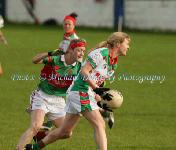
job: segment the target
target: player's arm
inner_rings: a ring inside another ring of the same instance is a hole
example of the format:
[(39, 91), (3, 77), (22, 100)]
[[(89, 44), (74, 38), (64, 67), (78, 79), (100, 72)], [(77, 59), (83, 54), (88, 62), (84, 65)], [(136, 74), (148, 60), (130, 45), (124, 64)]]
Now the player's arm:
[(93, 52), (92, 53), (88, 53), (90, 54), (88, 55), (86, 63), (82, 66), (80, 73), (81, 74), (83, 79), (88, 83), (93, 90), (97, 88), (98, 88), (98, 86), (95, 81), (95, 80), (92, 79), (90, 75), (93, 70), (98, 66), (101, 61), (102, 58), (100, 57), (102, 57), (99, 53), (97, 54)]
[(98, 87), (95, 82), (96, 81), (93, 81), (90, 77), (90, 72), (92, 72), (93, 68), (91, 64), (87, 61), (86, 63), (81, 69), (80, 73), (83, 79), (84, 80), (89, 84), (92, 89), (96, 89)]
[(39, 64), (43, 63), (43, 59), (47, 57), (48, 56), (53, 56), (58, 55), (58, 49), (53, 50), (51, 51), (38, 54), (37, 55), (33, 57), (32, 62), (35, 64)]
[(37, 54), (37, 55), (33, 57), (32, 62), (35, 64), (39, 64), (43, 63), (43, 59), (47, 57), (48, 56), (48, 52), (44, 52), (44, 53)]
[(92, 65), (87, 61), (85, 65), (82, 67), (81, 72), (80, 72), (84, 80), (85, 77), (87, 79), (84, 81), (88, 82), (88, 83), (92, 88), (96, 94), (95, 96), (95, 100), (96, 100), (98, 106), (103, 109), (110, 111), (113, 111), (108, 107), (106, 106), (101, 103), (101, 98), (110, 100), (112, 99), (111, 96), (113, 95), (108, 94), (107, 91), (109, 91), (109, 88), (104, 88), (100, 87), (100, 89), (93, 80), (88, 77), (90, 77), (90, 73), (93, 69)]
[(84, 78), (86, 82), (90, 85), (94, 92), (100, 96), (101, 98), (110, 100), (112, 99), (110, 94), (107, 93), (107, 91), (111, 90), (108, 88), (98, 87), (100, 86), (96, 85), (95, 81), (91, 79), (90, 75), (90, 71), (91, 73), (93, 69), (94, 68), (91, 62), (87, 61), (86, 63), (82, 68), (80, 72), (82, 76), (83, 80)]
[(3, 73), (3, 70), (0, 62), (0, 75), (4, 74)]
[(61, 54), (59, 49), (54, 49), (56, 50), (52, 50), (48, 52), (49, 57), (50, 56), (61, 55), (62, 53)]
[(0, 31), (0, 41), (2, 42), (6, 45), (8, 45), (8, 43), (6, 39), (1, 30)]
[[(80, 73), (83, 78), (83, 80), (84, 78), (86, 82), (91, 86), (93, 90), (97, 88), (100, 88), (96, 85), (95, 81), (93, 81), (90, 77), (90, 73), (93, 69), (92, 65), (90, 64), (91, 63), (87, 61), (86, 63), (81, 69)], [(95, 94), (95, 98), (97, 102), (100, 101), (101, 101), (101, 97), (97, 94)]]

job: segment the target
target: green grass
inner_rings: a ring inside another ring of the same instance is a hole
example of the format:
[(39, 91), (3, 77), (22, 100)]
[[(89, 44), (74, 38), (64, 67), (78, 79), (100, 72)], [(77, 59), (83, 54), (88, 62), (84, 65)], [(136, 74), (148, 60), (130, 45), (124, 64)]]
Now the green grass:
[[(111, 130), (107, 129), (108, 145), (108, 150), (148, 150), (172, 150), (176, 149), (175, 138), (176, 140), (176, 99), (175, 87), (176, 63), (176, 44), (175, 46), (176, 37), (174, 34), (133, 32), (128, 32), (132, 39), (131, 48), (127, 56), (119, 59), (119, 67), (116, 74), (117, 74), (116, 81), (109, 86), (119, 89), (123, 94), (124, 98), (124, 102), (121, 108), (115, 111), (115, 127)], [(4, 70), (4, 74), (0, 78), (0, 122), (1, 126), (0, 129), (1, 133), (0, 140), (0, 150), (10, 150), (14, 149), (20, 136), (29, 125), (30, 121), (29, 115), (24, 111), (29, 102), (29, 96), (36, 87), (39, 80), (14, 81), (10, 78), (16, 73), (22, 75), (34, 75), (37, 77), (42, 66), (32, 64), (31, 59), (35, 54), (57, 48), (58, 43), (62, 38), (63, 30), (58, 27), (41, 27), (26, 25), (7, 25), (3, 30), (9, 43), (8, 47), (0, 43), (0, 60), (2, 63)], [(51, 150), (92, 150), (96, 149), (93, 139), (93, 132), (88, 122), (83, 117), (75, 130), (72, 138), (67, 140), (62, 140), (48, 146), (46, 149)], [(88, 49), (104, 39), (113, 31), (109, 30), (84, 29), (77, 29), (80, 36), (84, 38), (88, 41)], [(124, 74), (127, 76), (133, 75), (138, 76), (149, 76), (154, 75), (166, 77), (163, 83), (146, 81), (140, 84), (138, 81), (121, 79), (119, 78)]]

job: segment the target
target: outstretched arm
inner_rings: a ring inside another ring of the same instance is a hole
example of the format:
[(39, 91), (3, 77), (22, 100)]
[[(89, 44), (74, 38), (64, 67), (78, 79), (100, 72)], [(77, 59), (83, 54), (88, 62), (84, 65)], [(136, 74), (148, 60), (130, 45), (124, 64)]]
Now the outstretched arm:
[(35, 64), (40, 64), (44, 61), (42, 60), (48, 56), (48, 53), (46, 52), (38, 54), (37, 55), (33, 57), (32, 62)]

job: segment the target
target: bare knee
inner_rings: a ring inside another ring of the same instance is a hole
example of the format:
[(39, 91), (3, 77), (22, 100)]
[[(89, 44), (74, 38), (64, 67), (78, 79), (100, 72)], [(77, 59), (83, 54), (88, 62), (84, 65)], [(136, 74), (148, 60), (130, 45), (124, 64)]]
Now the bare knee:
[(34, 135), (36, 135), (38, 132), (42, 127), (42, 125), (41, 125), (36, 122), (34, 124), (33, 122), (30, 128)]
[(94, 128), (97, 129), (101, 128), (105, 129), (105, 121), (102, 119), (97, 120), (94, 124)]

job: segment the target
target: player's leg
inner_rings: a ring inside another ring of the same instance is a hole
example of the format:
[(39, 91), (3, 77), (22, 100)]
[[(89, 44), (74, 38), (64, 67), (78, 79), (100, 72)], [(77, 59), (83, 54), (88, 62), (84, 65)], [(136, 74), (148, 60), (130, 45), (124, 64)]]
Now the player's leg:
[(45, 112), (43, 110), (35, 109), (37, 110), (33, 110), (31, 113), (31, 124), (29, 128), (24, 132), (20, 138), (20, 139), (17, 146), (17, 150), (23, 150), (26, 144), (30, 143), (34, 135), (36, 135), (39, 130), (42, 126), (44, 120)]
[(33, 138), (34, 142), (36, 143), (45, 137), (49, 132), (50, 130), (51, 132), (51, 130), (53, 126), (53, 125), (52, 121), (46, 121), (48, 122), (44, 122), (42, 126), (35, 136)]
[(1, 65), (1, 61), (0, 64), (0, 75), (2, 75), (3, 74), (3, 70)]
[(51, 121), (53, 125), (57, 128), (60, 127), (63, 122), (64, 118), (66, 114), (65, 109), (64, 109), (66, 105), (65, 103), (65, 99), (62, 97), (57, 96), (53, 96), (50, 102), (51, 103), (53, 104), (48, 107), (50, 107), (50, 111), (47, 115), (49, 121)]
[(46, 114), (48, 121), (44, 123), (43, 122), (43, 126), (34, 138), (33, 138), (35, 142), (37, 142), (44, 138), (51, 130), (53, 125), (57, 128), (61, 126), (60, 125), (63, 123), (64, 118), (66, 114), (65, 109), (64, 111), (65, 105), (65, 99), (62, 97), (57, 96), (53, 95), (46, 95), (45, 93), (45, 97), (47, 97), (47, 108), (49, 108), (49, 110), (47, 114)]
[(6, 45), (8, 45), (8, 43), (2, 31), (0, 29), (0, 41), (4, 43)]
[(40, 23), (40, 21), (36, 14), (35, 10), (34, 9), (35, 5), (35, 1), (31, 0), (33, 1), (29, 0), (23, 0), (24, 5), (26, 8), (31, 17), (34, 19), (35, 23), (35, 24), (39, 25)]
[(29, 148), (26, 150), (31, 150), (33, 148), (34, 150), (37, 149), (41, 149), (47, 145), (54, 142), (59, 139), (63, 139), (71, 137), (73, 129), (77, 126), (76, 125), (78, 122), (80, 118), (80, 115), (78, 114), (71, 114), (67, 113), (63, 123), (62, 122), (61, 127), (55, 129), (48, 133), (48, 135), (43, 139), (36, 144), (29, 144), (25, 146)]
[(39, 131), (33, 138), (35, 142), (36, 143), (44, 138), (52, 129), (53, 125), (57, 128), (59, 128), (63, 122), (64, 121), (64, 117), (60, 117), (52, 121), (48, 121), (44, 123), (43, 123), (42, 127)]
[(64, 121), (64, 117), (60, 117), (60, 118), (53, 120), (52, 123), (56, 128), (59, 128), (63, 122)]
[(80, 118), (80, 115), (76, 114), (69, 114), (67, 113), (63, 123), (62, 124), (60, 128), (57, 128), (50, 132), (42, 141), (46, 144), (52, 143), (53, 142), (59, 139), (63, 139), (68, 138), (72, 135), (72, 132)]
[[(44, 122), (42, 126), (38, 132), (33, 138), (34, 142), (36, 142), (36, 143), (45, 137), (48, 132), (52, 129), (53, 125), (52, 121), (47, 121), (45, 122)], [(26, 108), (26, 112), (30, 114), (32, 112), (31, 107), (32, 106), (30, 106)]]
[[(38, 143), (36, 142), (39, 141), (45, 137), (48, 132), (52, 129), (53, 125), (52, 121), (47, 121), (45, 122), (44, 122), (42, 126), (38, 132), (33, 138), (34, 142)], [(32, 112), (31, 107), (32, 106), (30, 106), (26, 108), (26, 112), (30, 114)]]
[(45, 96), (45, 92), (44, 94), (41, 90), (38, 89), (33, 91), (30, 97), (30, 106), (31, 124), (29, 128), (26, 131), (21, 137), (20, 139), (17, 148), (18, 146), (19, 150), (25, 146), (26, 144), (31, 142), (33, 137), (34, 136), (36, 135), (40, 128), (41, 128), (44, 121), (45, 114), (46, 114), (48, 110), (47, 109), (46, 104), (45, 100), (46, 101), (48, 97)]
[[(60, 127), (56, 129), (49, 133), (47, 137), (42, 140), (46, 144), (50, 143), (50, 140), (48, 139), (51, 139), (51, 141), (55, 140), (56, 137), (56, 139), (69, 138), (71, 136), (72, 132), (72, 131), (76, 125), (77, 122), (79, 121), (80, 115), (78, 112), (80, 112), (80, 104), (78, 100), (78, 104), (79, 103), (77, 107), (77, 105), (74, 101), (75, 99), (77, 103), (77, 97), (76, 95), (78, 94), (74, 95), (74, 91), (73, 93), (70, 93), (67, 98), (67, 105), (66, 103), (65, 109), (59, 111), (61, 112), (64, 112), (62, 113), (60, 114), (64, 114), (64, 113), (65, 110), (67, 112), (64, 120)], [(72, 101), (70, 100), (73, 99)], [(79, 99), (79, 96), (78, 97)]]
[(96, 142), (99, 148), (99, 150), (107, 150), (107, 140), (105, 130), (105, 123), (98, 109), (96, 110), (83, 112), (84, 117), (90, 122), (94, 129), (95, 133)]

